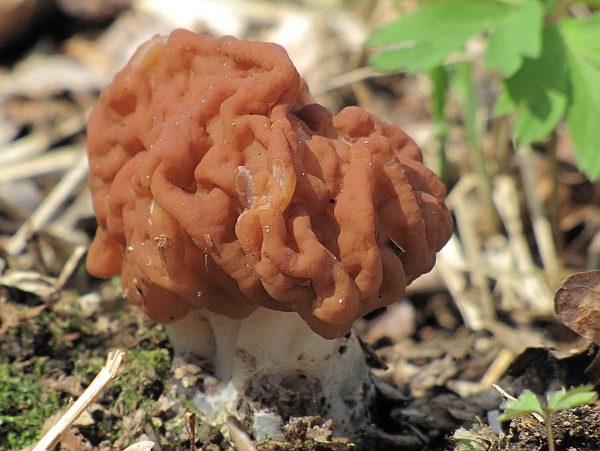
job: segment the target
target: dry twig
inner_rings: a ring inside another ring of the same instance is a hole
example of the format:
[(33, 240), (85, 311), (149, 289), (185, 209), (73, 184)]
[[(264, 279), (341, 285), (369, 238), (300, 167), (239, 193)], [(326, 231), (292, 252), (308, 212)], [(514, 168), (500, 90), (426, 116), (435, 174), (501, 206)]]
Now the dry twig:
[(75, 165), (71, 168), (39, 207), (12, 237), (5, 247), (5, 251), (10, 255), (14, 256), (19, 254), (24, 248), (28, 237), (33, 233), (41, 229), (58, 208), (72, 193), (75, 189), (87, 177), (88, 168), (87, 155), (82, 153)]
[(73, 423), (101, 394), (107, 386), (116, 376), (124, 355), (124, 351), (119, 350), (109, 352), (105, 365), (92, 382), (76, 402), (72, 404), (69, 408), (53, 427), (46, 433), (33, 449), (32, 451), (45, 451), (53, 449), (59, 442), (62, 435)]

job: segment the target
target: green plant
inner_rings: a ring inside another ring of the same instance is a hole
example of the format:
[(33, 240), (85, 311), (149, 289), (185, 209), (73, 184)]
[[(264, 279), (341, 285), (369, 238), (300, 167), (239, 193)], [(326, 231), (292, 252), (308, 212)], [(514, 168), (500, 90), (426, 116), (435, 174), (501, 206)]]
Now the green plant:
[[(579, 167), (591, 180), (600, 176), (600, 132), (600, 64), (600, 0), (580, 0), (577, 18), (573, 12), (574, 0), (424, 0), (420, 8), (376, 30), (367, 41), (366, 45), (379, 46), (379, 51), (370, 60), (370, 64), (378, 71), (396, 71), (402, 69), (408, 73), (427, 72), (433, 74), (436, 122), (439, 122), (440, 93), (447, 85), (439, 71), (454, 72), (457, 66), (466, 64), (470, 67), (468, 59), (456, 54), (474, 36), (487, 36), (487, 44), (483, 57), (487, 68), (498, 72), (501, 77), (501, 92), (494, 106), (494, 114), (501, 117), (516, 112), (512, 128), (512, 135), (518, 146), (526, 146), (552, 135), (561, 120), (565, 119)], [(466, 111), (465, 126), (469, 125), (473, 120)], [(471, 138), (470, 147), (476, 144), (475, 138)]]
[(552, 426), (552, 415), (557, 412), (570, 409), (594, 402), (598, 399), (598, 394), (594, 391), (592, 386), (583, 386), (567, 390), (563, 389), (547, 394), (546, 403), (542, 403), (536, 395), (529, 391), (525, 391), (516, 399), (510, 399), (504, 403), (501, 407), (504, 413), (498, 417), (498, 422), (506, 421), (517, 417), (529, 415), (536, 415), (545, 423), (549, 450), (554, 451), (555, 449)]

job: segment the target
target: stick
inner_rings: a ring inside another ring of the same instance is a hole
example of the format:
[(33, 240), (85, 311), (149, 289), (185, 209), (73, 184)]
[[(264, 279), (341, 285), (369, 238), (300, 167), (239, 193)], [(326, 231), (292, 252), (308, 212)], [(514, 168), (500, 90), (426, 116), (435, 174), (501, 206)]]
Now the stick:
[(48, 451), (54, 448), (58, 443), (62, 435), (85, 410), (100, 396), (102, 392), (107, 386), (116, 376), (124, 355), (124, 351), (119, 350), (109, 352), (105, 365), (92, 382), (75, 403), (74, 402), (59, 420), (42, 438), (33, 449), (32, 451)]

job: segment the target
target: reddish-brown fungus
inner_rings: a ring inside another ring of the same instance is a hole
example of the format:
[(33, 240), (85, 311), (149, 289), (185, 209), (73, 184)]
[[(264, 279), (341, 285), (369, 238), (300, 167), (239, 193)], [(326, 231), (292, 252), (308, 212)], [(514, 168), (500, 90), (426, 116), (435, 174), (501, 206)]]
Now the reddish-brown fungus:
[[(452, 220), (444, 204), (445, 187), (423, 164), (420, 150), (402, 130), (352, 106), (335, 116), (311, 100), (306, 86), (282, 48), (274, 44), (240, 41), (231, 37), (216, 39), (178, 29), (167, 38), (156, 37), (140, 48), (128, 64), (103, 91), (89, 121), (88, 134), (91, 192), (99, 227), (87, 258), (89, 272), (102, 278), (120, 274), (125, 293), (154, 320), (165, 323), (176, 353), (194, 353), (210, 361), (223, 384), (215, 399), (203, 392), (195, 395), (196, 405), (208, 416), (211, 405), (237, 411), (254, 387), (285, 387), (293, 392), (310, 390), (304, 411), (334, 419), (338, 433), (355, 433), (367, 420), (374, 391), (359, 340), (349, 331), (357, 317), (398, 300), (410, 282), (433, 267), (436, 253), (452, 234)], [(276, 406), (259, 405), (276, 414), (267, 433), (275, 432), (280, 419), (298, 413), (287, 410), (271, 392), (266, 398), (278, 400)], [(256, 428), (266, 429), (258, 424), (262, 414), (256, 410), (252, 415)], [(246, 404), (252, 412), (260, 393)]]
[(231, 37), (216, 39), (178, 29), (167, 38), (157, 37), (145, 44), (103, 92), (89, 122), (90, 185), (99, 226), (87, 260), (90, 273), (103, 277), (120, 274), (126, 294), (158, 322), (169, 323), (183, 318), (190, 310), (204, 309), (234, 318), (244, 318), (260, 306), (281, 311), (297, 311), (313, 330), (327, 338), (345, 336), (358, 316), (396, 301), (403, 294), (406, 284), (432, 268), (436, 253), (451, 235), (452, 220), (444, 204), (445, 188), (433, 173), (423, 165), (420, 150), (403, 131), (354, 106), (345, 109), (336, 116), (311, 101), (308, 90), (283, 49), (275, 44), (241, 41)]

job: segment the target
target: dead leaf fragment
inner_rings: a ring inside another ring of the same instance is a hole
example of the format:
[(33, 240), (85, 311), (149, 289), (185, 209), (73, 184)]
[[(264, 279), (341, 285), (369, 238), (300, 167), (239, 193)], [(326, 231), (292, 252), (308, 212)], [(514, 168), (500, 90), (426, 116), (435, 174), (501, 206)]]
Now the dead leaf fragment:
[(63, 434), (61, 438), (61, 450), (70, 451), (91, 451), (93, 448), (91, 443), (82, 435), (78, 429), (73, 427), (66, 430)]
[(600, 270), (577, 273), (565, 279), (556, 293), (555, 298), (555, 311), (560, 320), (568, 327), (580, 335), (592, 341), (596, 344), (600, 344)]
[(0, 285), (16, 289), (36, 295), (43, 298), (54, 296), (57, 292), (56, 279), (44, 276), (34, 271), (12, 271), (4, 275), (0, 276)]
[(326, 422), (323, 426), (317, 425), (313, 426), (306, 431), (306, 438), (313, 441), (317, 443), (327, 443), (331, 442), (332, 430), (332, 424)]
[(233, 443), (236, 450), (241, 451), (257, 451), (250, 437), (245, 429), (241, 423), (237, 418), (231, 415), (227, 418), (226, 423), (229, 433), (231, 440)]
[(127, 447), (124, 451), (150, 451), (155, 445), (155, 443), (151, 441), (142, 441), (135, 443)]

